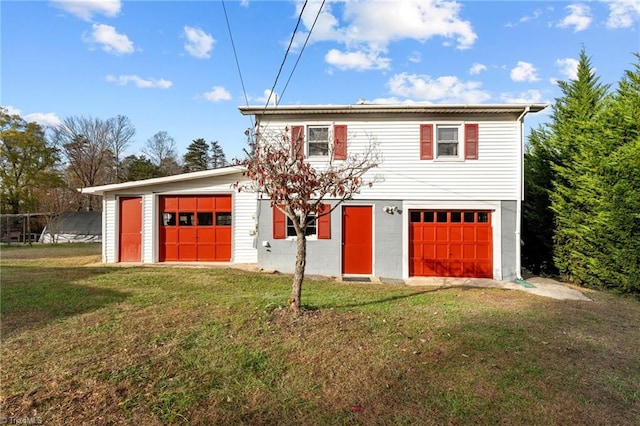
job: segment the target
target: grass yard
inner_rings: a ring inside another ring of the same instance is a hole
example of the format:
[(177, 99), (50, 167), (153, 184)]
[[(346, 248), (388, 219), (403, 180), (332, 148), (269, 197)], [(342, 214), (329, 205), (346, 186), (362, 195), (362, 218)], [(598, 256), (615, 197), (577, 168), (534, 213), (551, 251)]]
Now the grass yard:
[(585, 424), (640, 425), (640, 302), (603, 293), (589, 292), (592, 302), (556, 301), (521, 292), (492, 289), (443, 289), (308, 280), (303, 288), (304, 317), (293, 319), (281, 309), (289, 295), (290, 277), (214, 268), (132, 267), (128, 268), (83, 266), (99, 260), (100, 246), (63, 245), (38, 247), (3, 247), (1, 255), (1, 316), (2, 348), (0, 417), (39, 418), (46, 424), (363, 424), (510, 424), (563, 425)]

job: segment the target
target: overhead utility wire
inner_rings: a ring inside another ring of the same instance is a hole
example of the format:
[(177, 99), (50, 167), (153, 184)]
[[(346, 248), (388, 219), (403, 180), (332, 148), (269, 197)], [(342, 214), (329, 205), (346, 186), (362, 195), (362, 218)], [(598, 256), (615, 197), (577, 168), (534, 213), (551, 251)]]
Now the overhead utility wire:
[(323, 0), (317, 13), (311, 28), (310, 29), (296, 61), (286, 82), (285, 85), (280, 94), (280, 99), (283, 96), (293, 75), (300, 60), (303, 52), (309, 40), (320, 14), (322, 10), (326, 0)]
[[(267, 99), (264, 109), (265, 111), (269, 104), (271, 97), (272, 96), (283, 68), (292, 45), (302, 17), (305, 8), (307, 4), (308, 0), (305, 0), (299, 15), (296, 25), (294, 29), (288, 46), (284, 57), (277, 74), (272, 88)], [(276, 100), (276, 106), (278, 103), (277, 98)]]
[[(240, 80), (245, 100), (246, 106), (249, 106), (247, 93), (245, 87), (244, 81), (242, 75), (237, 53), (230, 25), (224, 0), (221, 0), (222, 5), (229, 34), (236, 65)], [(253, 120), (253, 116), (250, 116), (251, 126), (253, 129), (254, 125)]]

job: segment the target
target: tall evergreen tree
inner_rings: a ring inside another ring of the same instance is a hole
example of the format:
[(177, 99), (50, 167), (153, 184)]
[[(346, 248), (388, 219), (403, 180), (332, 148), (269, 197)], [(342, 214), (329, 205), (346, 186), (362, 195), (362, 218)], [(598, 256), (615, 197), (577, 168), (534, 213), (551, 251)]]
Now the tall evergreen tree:
[(608, 190), (602, 204), (601, 219), (598, 224), (598, 231), (601, 236), (600, 244), (602, 251), (597, 259), (598, 273), (602, 278), (606, 287), (614, 287), (623, 292), (640, 293), (640, 54), (635, 54), (636, 62), (633, 70), (628, 70), (622, 78), (602, 121), (603, 127), (603, 143), (612, 154), (601, 157), (603, 175), (601, 180)]
[(183, 157), (183, 164), (184, 172), (191, 172), (205, 170), (209, 169), (210, 158), (209, 153), (209, 145), (202, 137), (194, 140), (187, 148), (187, 152)]
[(226, 156), (222, 148), (216, 140), (211, 143), (211, 166), (213, 169), (220, 168), (227, 166)]
[(551, 157), (553, 186), (551, 196), (551, 208), (555, 214), (554, 259), (560, 273), (566, 279), (576, 282), (584, 282), (590, 279), (591, 262), (597, 250), (593, 243), (595, 239), (593, 223), (596, 219), (603, 188), (597, 168), (600, 156), (604, 154), (599, 143), (600, 137), (597, 123), (604, 106), (607, 95), (608, 85), (601, 84), (594, 72), (589, 59), (583, 49), (580, 53), (577, 76), (576, 80), (558, 82), (563, 95), (553, 106), (552, 121), (550, 125), (551, 137), (549, 143)]

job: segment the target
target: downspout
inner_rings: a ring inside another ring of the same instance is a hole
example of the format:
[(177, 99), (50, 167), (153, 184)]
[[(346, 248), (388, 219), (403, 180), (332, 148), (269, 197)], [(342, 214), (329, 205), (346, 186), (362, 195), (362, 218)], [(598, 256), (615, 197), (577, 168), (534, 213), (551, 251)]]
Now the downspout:
[(530, 106), (526, 106), (524, 110), (517, 120), (520, 126), (519, 158), (518, 167), (518, 195), (516, 201), (516, 224), (515, 229), (516, 251), (516, 278), (522, 281), (522, 275), (521, 271), (522, 267), (521, 256), (521, 235), (522, 213), (522, 202), (524, 195), (524, 170), (523, 166), (524, 156), (524, 118), (530, 110)]

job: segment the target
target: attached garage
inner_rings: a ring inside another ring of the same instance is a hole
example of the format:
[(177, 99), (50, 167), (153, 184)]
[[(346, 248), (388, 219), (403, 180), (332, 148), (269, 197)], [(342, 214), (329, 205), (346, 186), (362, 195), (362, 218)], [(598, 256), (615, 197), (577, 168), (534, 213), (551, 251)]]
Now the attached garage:
[(493, 278), (493, 254), (491, 211), (461, 210), (411, 210), (409, 228), (409, 276), (416, 276)]
[(257, 261), (256, 240), (256, 194), (249, 191), (238, 192), (234, 187), (235, 183), (244, 181), (243, 168), (234, 166), (223, 168), (82, 189), (83, 193), (103, 195), (103, 210), (102, 214), (103, 234), (102, 258), (104, 263), (131, 262), (151, 263), (164, 262), (226, 262), (238, 264), (253, 264)]
[(159, 244), (159, 261), (223, 261), (227, 262), (231, 260), (232, 222), (232, 200), (231, 195), (187, 195), (161, 196), (159, 202), (160, 217)]

